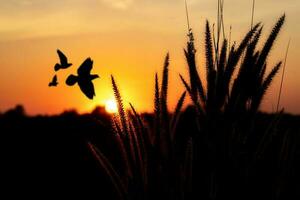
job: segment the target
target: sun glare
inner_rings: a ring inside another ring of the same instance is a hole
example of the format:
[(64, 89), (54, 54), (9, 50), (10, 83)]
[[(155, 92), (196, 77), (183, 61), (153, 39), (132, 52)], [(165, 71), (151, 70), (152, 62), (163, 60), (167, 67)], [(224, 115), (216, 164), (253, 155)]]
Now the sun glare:
[(117, 113), (118, 111), (117, 104), (115, 100), (109, 99), (111, 100), (107, 100), (105, 103), (105, 108), (108, 113)]

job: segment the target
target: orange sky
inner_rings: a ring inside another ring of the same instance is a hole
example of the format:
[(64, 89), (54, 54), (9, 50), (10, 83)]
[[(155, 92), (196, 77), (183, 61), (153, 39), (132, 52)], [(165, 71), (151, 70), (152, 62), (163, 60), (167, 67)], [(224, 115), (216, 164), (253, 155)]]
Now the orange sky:
[[(178, 78), (178, 73), (186, 74), (186, 66), (182, 49), (186, 42), (186, 26), (184, 5), (183, 0), (64, 0), (57, 1), (40, 0), (0, 0), (0, 111), (2, 112), (18, 104), (23, 104), (29, 114), (48, 113), (48, 114), (59, 113), (65, 109), (75, 108), (82, 112), (91, 110), (95, 105), (102, 104), (113, 97), (109, 74), (113, 74), (121, 90), (125, 103), (132, 102), (139, 111), (151, 111), (153, 102), (154, 75), (156, 71), (161, 72), (165, 54), (169, 51), (171, 56), (170, 75), (170, 107), (171, 109), (184, 89)], [(292, 38), (281, 104), (289, 112), (300, 114), (300, 93), (298, 88), (300, 84), (300, 69), (297, 65), (299, 61), (300, 31), (299, 18), (300, 0), (256, 0), (256, 6), (255, 21), (262, 21), (265, 25), (265, 35), (269, 31), (279, 16), (285, 12), (287, 16), (286, 24), (278, 39), (269, 62), (271, 65), (283, 59), (288, 39)], [(203, 41), (204, 23), (206, 18), (214, 23), (216, 16), (216, 1), (206, 0), (189, 0), (189, 4), (191, 24), (194, 30), (198, 52), (199, 70), (204, 78), (204, 67), (200, 64), (204, 61), (203, 50)], [(228, 31), (230, 24), (234, 27), (232, 37), (237, 41), (249, 30), (252, 0), (225, 0), (225, 25)], [(63, 83), (69, 73), (75, 73), (78, 67), (86, 57), (91, 57), (94, 61), (93, 73), (98, 73), (102, 77), (94, 81), (96, 92), (96, 98), (92, 101), (86, 98), (80, 91), (78, 87), (68, 87)], [(48, 83), (54, 74), (53, 67), (57, 60), (56, 48), (61, 49), (75, 66), (65, 71), (59, 71), (58, 76), (60, 84), (57, 88), (48, 88)], [(268, 111), (275, 110), (280, 78), (278, 76), (265, 99), (262, 109)]]

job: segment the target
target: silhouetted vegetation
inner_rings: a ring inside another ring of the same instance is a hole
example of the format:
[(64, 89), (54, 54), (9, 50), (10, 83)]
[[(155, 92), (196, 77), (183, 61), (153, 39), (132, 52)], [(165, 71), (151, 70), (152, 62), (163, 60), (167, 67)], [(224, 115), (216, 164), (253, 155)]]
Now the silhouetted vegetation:
[[(153, 95), (153, 113), (141, 114), (130, 103), (130, 110), (125, 110), (121, 92), (114, 77), (111, 76), (112, 87), (118, 107), (118, 114), (108, 115), (102, 107), (95, 108), (90, 114), (79, 115), (75, 110), (66, 111), (56, 116), (42, 116), (28, 117), (23, 107), (19, 106), (0, 115), (0, 129), (5, 151), (4, 164), (5, 181), (16, 190), (23, 190), (31, 196), (37, 196), (37, 190), (45, 194), (75, 196), (80, 194), (95, 195), (99, 198), (130, 200), (174, 199), (182, 200), (199, 199), (296, 199), (300, 197), (299, 171), (300, 163), (299, 135), (300, 131), (300, 117), (286, 114), (282, 112), (271, 114), (261, 113), (259, 109), (264, 96), (281, 66), (279, 61), (267, 74), (267, 59), (285, 20), (285, 15), (280, 17), (262, 46), (258, 48), (263, 28), (260, 22), (252, 27), (239, 43), (230, 44), (230, 39), (220, 36), (223, 20), (223, 1), (217, 1), (221, 4), (216, 38), (208, 21), (205, 25), (205, 35), (206, 79), (201, 81), (196, 60), (196, 51), (192, 29), (189, 29), (187, 46), (184, 53), (187, 62), (189, 75), (187, 81), (181, 74), (179, 78), (185, 88), (177, 103), (174, 111), (170, 112), (168, 108), (169, 72), (170, 55), (166, 55), (161, 78), (156, 73)], [(92, 80), (99, 76), (90, 74), (93, 62), (89, 57), (78, 69), (78, 76), (70, 75), (65, 82), (71, 86), (78, 83), (83, 93), (91, 100), (95, 95)], [(70, 66), (65, 56), (58, 50), (61, 64), (56, 64), (55, 70)], [(191, 100), (191, 105), (183, 109), (187, 93)]]
[[(126, 113), (123, 106), (121, 94), (113, 77), (112, 84), (119, 110), (119, 114), (112, 119), (116, 143), (122, 161), (121, 165), (114, 165), (96, 145), (89, 143), (89, 148), (114, 187), (119, 199), (226, 199), (254, 199), (258, 198), (271, 199), (281, 199), (297, 195), (296, 188), (293, 193), (291, 190), (295, 185), (292, 173), (295, 168), (295, 151), (299, 128), (293, 130), (280, 128), (284, 116), (282, 112), (271, 115), (265, 115), (258, 112), (259, 107), (268, 88), (281, 66), (281, 62), (275, 65), (269, 74), (266, 73), (268, 56), (285, 20), (284, 14), (276, 24), (261, 49), (256, 48), (263, 29), (260, 24), (255, 25), (245, 36), (239, 44), (235, 43), (229, 48), (225, 37), (222, 47), (219, 51), (219, 39), (212, 37), (209, 22), (206, 23), (205, 42), (206, 64), (206, 89), (197, 71), (195, 56), (196, 52), (192, 30), (189, 30), (187, 47), (184, 51), (189, 69), (190, 86), (181, 75), (179, 75), (193, 103), (190, 109), (190, 120), (182, 125), (181, 108), (186, 95), (185, 91), (179, 100), (175, 111), (171, 114), (168, 110), (167, 98), (168, 94), (169, 62), (169, 53), (165, 59), (161, 84), (159, 84), (158, 75), (155, 76), (154, 106), (153, 123), (145, 122), (131, 104), (132, 110)], [(238, 71), (235, 78), (234, 71)]]
[[(80, 115), (74, 110), (64, 112), (56, 116), (41, 116), (27, 117), (23, 106), (18, 106), (0, 115), (1, 145), (3, 151), (2, 168), (3, 175), (1, 179), (5, 183), (2, 188), (12, 196), (20, 194), (7, 191), (21, 191), (24, 196), (33, 197), (39, 197), (41, 193), (45, 195), (74, 197), (80, 194), (102, 196), (111, 199), (120, 199), (105, 171), (101, 169), (87, 146), (88, 142), (101, 149), (102, 154), (109, 160), (121, 177), (125, 178), (127, 171), (123, 164), (122, 153), (118, 147), (120, 141), (116, 139), (110, 121), (113, 116), (108, 115), (102, 107), (97, 107), (89, 114)], [(247, 163), (249, 157), (248, 150), (253, 149), (256, 141), (274, 119), (274, 115), (257, 113), (254, 124), (256, 133), (251, 139), (252, 143), (241, 147), (233, 146), (237, 155), (233, 155), (238, 159), (232, 169), (231, 162), (219, 164), (219, 169), (225, 170), (223, 174), (228, 177), (221, 177), (228, 187), (227, 195), (242, 196), (244, 200), (256, 197), (270, 197), (271, 193), (280, 191), (282, 199), (293, 199), (299, 196), (299, 183), (300, 151), (299, 147), (300, 117), (286, 114), (282, 114), (280, 120), (277, 125), (277, 129), (265, 151), (264, 156), (259, 159), (257, 164), (253, 167)], [(172, 140), (172, 153), (175, 158), (166, 159), (160, 151), (168, 152), (162, 149), (158, 150), (159, 140), (152, 138), (152, 148), (144, 139), (143, 146), (139, 146), (140, 152), (135, 157), (135, 167), (132, 176), (136, 179), (129, 179), (132, 183), (131, 193), (135, 193), (137, 198), (144, 193), (144, 189), (148, 188), (146, 199), (167, 195), (171, 191), (178, 192), (185, 191), (185, 199), (193, 199), (192, 195), (202, 196), (208, 192), (208, 186), (206, 182), (209, 177), (205, 177), (211, 169), (206, 160), (213, 159), (207, 156), (203, 146), (199, 146), (189, 138), (197, 136), (198, 127), (194, 122), (197, 114), (193, 107), (188, 107), (181, 114), (177, 124), (176, 134)], [(141, 125), (141, 120), (152, 126), (147, 128), (155, 129), (153, 114), (143, 114), (140, 119), (132, 110), (132, 118), (139, 134), (143, 131)], [(181, 188), (176, 191), (171, 190), (178, 182), (177, 178), (181, 178)], [(147, 188), (144, 184), (145, 171), (140, 169), (148, 169)], [(141, 135), (135, 134), (138, 142), (142, 142)], [(246, 166), (250, 167), (247, 177), (244, 170)], [(193, 156), (193, 167), (189, 165), (191, 156)], [(293, 154), (287, 154), (289, 148), (293, 148)], [(147, 154), (147, 158), (141, 156)], [(171, 175), (180, 172), (180, 174)]]

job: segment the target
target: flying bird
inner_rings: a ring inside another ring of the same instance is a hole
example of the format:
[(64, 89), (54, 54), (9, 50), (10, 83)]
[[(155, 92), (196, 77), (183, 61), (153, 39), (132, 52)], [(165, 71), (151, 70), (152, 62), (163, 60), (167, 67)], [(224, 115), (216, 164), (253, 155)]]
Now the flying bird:
[(92, 58), (87, 58), (81, 65), (78, 69), (77, 72), (78, 76), (76, 76), (72, 74), (67, 78), (66, 83), (68, 86), (72, 86), (77, 83), (78, 83), (79, 86), (81, 90), (89, 99), (93, 99), (93, 98), (95, 95), (94, 84), (93, 86), (92, 80), (93, 80), (100, 77), (97, 75), (92, 75), (91, 72), (93, 65), (93, 61), (90, 59)]
[(56, 87), (58, 84), (57, 79), (57, 75), (55, 75), (52, 79), (52, 81), (47, 85), (50, 87)]
[(72, 64), (73, 63), (68, 63), (68, 60), (66, 56), (58, 49), (57, 52), (58, 55), (60, 60), (60, 63), (56, 63), (54, 67), (54, 70), (57, 71), (60, 69), (65, 69), (71, 66)]

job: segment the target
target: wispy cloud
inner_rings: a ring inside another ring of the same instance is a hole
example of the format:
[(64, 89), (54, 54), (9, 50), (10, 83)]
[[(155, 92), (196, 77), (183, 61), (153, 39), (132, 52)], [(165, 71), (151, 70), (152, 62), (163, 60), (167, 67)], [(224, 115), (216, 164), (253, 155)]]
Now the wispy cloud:
[(113, 8), (125, 10), (126, 9), (131, 5), (133, 4), (134, 0), (99, 0), (106, 4), (112, 6)]

